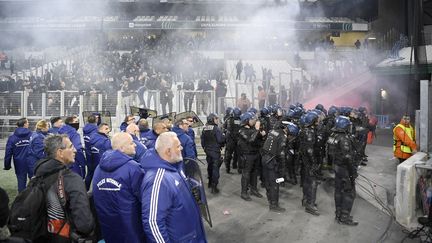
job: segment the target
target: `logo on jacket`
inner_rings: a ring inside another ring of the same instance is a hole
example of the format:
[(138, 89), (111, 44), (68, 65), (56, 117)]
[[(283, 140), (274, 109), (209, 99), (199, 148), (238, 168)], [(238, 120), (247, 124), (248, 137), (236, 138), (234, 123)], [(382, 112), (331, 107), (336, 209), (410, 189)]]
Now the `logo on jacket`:
[(97, 183), (98, 190), (105, 191), (120, 191), (121, 189), (122, 184), (111, 178), (104, 178)]

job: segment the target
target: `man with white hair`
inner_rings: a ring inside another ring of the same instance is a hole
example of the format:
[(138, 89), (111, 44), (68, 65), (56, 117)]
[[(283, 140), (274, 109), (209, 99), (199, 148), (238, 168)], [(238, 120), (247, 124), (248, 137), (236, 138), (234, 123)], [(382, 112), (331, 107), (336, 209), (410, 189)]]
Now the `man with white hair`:
[(145, 242), (145, 236), (142, 228), (140, 215), (141, 207), (140, 198), (141, 200), (140, 188), (144, 174), (139, 164), (133, 158), (135, 151), (135, 144), (131, 136), (127, 133), (122, 132), (114, 135), (112, 139), (112, 146), (113, 150), (109, 150), (104, 153), (95, 172), (93, 180), (93, 193), (94, 201), (103, 236), (106, 242)]
[(155, 148), (148, 150), (140, 162), (143, 168), (146, 172), (141, 186), (142, 208), (142, 222), (148, 242), (207, 242), (199, 208), (191, 191), (190, 185), (179, 162), (183, 161), (181, 144), (175, 132), (166, 132), (159, 135), (156, 141)]

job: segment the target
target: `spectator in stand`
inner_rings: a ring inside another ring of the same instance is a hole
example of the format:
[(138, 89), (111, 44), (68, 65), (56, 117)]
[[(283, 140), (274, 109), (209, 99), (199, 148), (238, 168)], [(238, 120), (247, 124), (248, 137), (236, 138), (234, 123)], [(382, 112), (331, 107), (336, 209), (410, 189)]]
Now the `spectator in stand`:
[(164, 114), (168, 113), (165, 111), (167, 111), (166, 107), (168, 104), (168, 109), (169, 113), (171, 113), (173, 108), (173, 101), (174, 95), (172, 89), (172, 84), (170, 80), (168, 80), (162, 79), (161, 81), (160, 88), (161, 86), (160, 93), (160, 101), (162, 109), (162, 113)]
[(13, 157), (15, 172), (18, 183), (18, 191), (20, 192), (26, 188), (27, 181), (27, 177), (30, 178), (33, 176), (33, 166), (28, 162), (31, 162), (27, 159), (29, 148), (29, 141), (32, 134), (31, 130), (29, 128), (29, 121), (25, 118), (21, 118), (16, 122), (17, 127), (13, 134), (8, 138), (6, 145), (4, 161), (4, 170), (11, 170), (11, 161)]
[(185, 111), (191, 111), (194, 98), (194, 93), (189, 91), (194, 91), (194, 83), (193, 81), (188, 79), (188, 80), (185, 81), (183, 85), (184, 95), (184, 105)]
[(236, 80), (241, 80), (241, 74), (243, 70), (243, 64), (241, 58), (236, 65), (236, 69), (237, 73), (236, 76)]
[(148, 80), (146, 84), (147, 96), (147, 102), (148, 108), (151, 108), (151, 99), (153, 96), (153, 104), (154, 104), (153, 108), (157, 107), (156, 100), (156, 94), (155, 92), (159, 90), (159, 83), (160, 81), (155, 73), (153, 73)]
[(268, 98), (268, 105), (271, 106), (276, 104), (277, 102), (277, 95), (275, 91), (275, 88), (272, 84), (269, 89)]
[(207, 115), (207, 111), (210, 98), (211, 94), (207, 91), (211, 91), (213, 90), (213, 86), (211, 85), (209, 80), (207, 80), (201, 79), (198, 84), (197, 91), (199, 91), (201, 92), (197, 93), (197, 110), (198, 114), (202, 114)]
[(360, 49), (361, 47), (361, 43), (357, 38), (357, 40), (354, 44), (357, 49)]
[(119, 133), (113, 136), (112, 143), (113, 150), (105, 152), (95, 172), (93, 187), (93, 193), (95, 205), (104, 240), (108, 243), (125, 242), (146, 242), (145, 237), (141, 222), (141, 194), (140, 189), (144, 173), (139, 163), (131, 158), (135, 155), (135, 144), (131, 136), (126, 133)]
[(258, 86), (258, 104), (260, 111), (263, 107), (264, 109), (266, 98), (266, 93), (264, 89), (263, 90), (262, 86)]
[(50, 120), (52, 126), (49, 130), (48, 132), (52, 134), (58, 134), (58, 130), (64, 125), (63, 120), (62, 121), (61, 117), (52, 117)]
[(237, 107), (239, 107), (243, 115), (251, 106), (251, 101), (247, 98), (245, 93), (242, 93), (240, 98), (237, 101)]
[(215, 91), (216, 101), (216, 110), (219, 111), (223, 112), (225, 109), (225, 100), (222, 98), (225, 98), (227, 93), (227, 86), (225, 82), (225, 80), (222, 80), (217, 82)]
[(284, 108), (288, 107), (289, 103), (288, 105), (288, 94), (286, 89), (284, 85), (281, 85), (280, 88), (281, 89), (280, 92), (280, 99), (279, 104)]

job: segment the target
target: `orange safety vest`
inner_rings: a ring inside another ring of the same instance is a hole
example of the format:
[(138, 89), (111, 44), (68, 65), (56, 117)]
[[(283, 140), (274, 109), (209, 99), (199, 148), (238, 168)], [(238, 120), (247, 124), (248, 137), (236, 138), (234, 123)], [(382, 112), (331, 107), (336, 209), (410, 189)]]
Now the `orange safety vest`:
[(395, 129), (398, 127), (400, 127), (411, 140), (414, 140), (414, 130), (412, 126), (406, 127), (401, 124), (398, 124), (393, 130), (393, 140), (394, 138), (393, 147), (393, 151), (396, 151), (397, 145), (399, 141), (401, 151), (405, 153), (407, 153), (411, 154), (412, 152), (411, 148), (410, 147), (403, 144), (402, 141), (398, 140), (394, 134), (395, 134)]

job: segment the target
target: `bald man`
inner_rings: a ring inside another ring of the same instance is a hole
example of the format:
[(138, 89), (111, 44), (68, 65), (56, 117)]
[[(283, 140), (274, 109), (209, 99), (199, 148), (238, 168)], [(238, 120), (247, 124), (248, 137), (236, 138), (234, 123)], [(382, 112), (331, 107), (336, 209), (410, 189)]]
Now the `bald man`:
[(153, 129), (152, 132), (148, 133), (147, 137), (147, 142), (146, 147), (149, 149), (154, 148), (157, 137), (164, 132), (170, 131), (169, 130), (169, 129), (165, 123), (161, 122), (158, 122), (153, 125)]
[(141, 158), (147, 150), (147, 147), (141, 143), (138, 137), (140, 133), (139, 131), (139, 127), (136, 124), (132, 123), (127, 126), (126, 131), (128, 133), (132, 136), (133, 142), (135, 143), (136, 147), (136, 152), (133, 158), (137, 161), (140, 161)]
[(183, 159), (182, 154), (182, 147), (176, 133), (172, 132), (164, 132), (156, 139), (155, 149), (149, 149), (140, 162), (146, 172), (141, 188), (142, 202), (142, 222), (148, 242), (179, 242), (180, 240), (186, 242), (207, 242), (199, 207), (195, 200), (191, 191), (190, 186), (180, 164)]
[(94, 201), (98, 217), (101, 227), (103, 237), (107, 243), (113, 242), (145, 242), (145, 237), (141, 223), (141, 217), (140, 188), (144, 173), (139, 163), (133, 160), (136, 146), (130, 134), (122, 132), (114, 135), (111, 142), (113, 150), (106, 151), (103, 155), (95, 172), (93, 180), (93, 193)]

